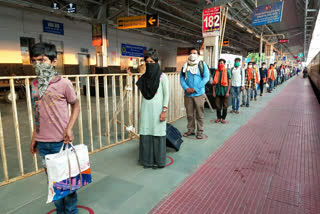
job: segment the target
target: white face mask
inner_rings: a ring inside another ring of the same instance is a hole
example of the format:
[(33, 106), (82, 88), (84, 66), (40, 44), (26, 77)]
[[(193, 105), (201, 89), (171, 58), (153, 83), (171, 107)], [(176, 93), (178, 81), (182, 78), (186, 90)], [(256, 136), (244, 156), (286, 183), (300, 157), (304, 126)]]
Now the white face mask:
[(267, 66), (263, 65), (262, 68), (265, 68)]
[(252, 65), (249, 65), (248, 68), (252, 68)]
[(198, 59), (198, 54), (190, 54), (188, 58), (190, 61), (194, 61)]
[(142, 61), (141, 64), (142, 66), (144, 63), (144, 61)]

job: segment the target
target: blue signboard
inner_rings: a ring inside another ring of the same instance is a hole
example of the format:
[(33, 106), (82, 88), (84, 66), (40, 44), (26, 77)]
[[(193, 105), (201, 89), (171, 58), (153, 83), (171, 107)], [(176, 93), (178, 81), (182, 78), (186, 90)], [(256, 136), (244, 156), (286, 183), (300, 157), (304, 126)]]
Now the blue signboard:
[(252, 60), (250, 58), (246, 58), (245, 61), (245, 63), (248, 63)]
[(282, 61), (286, 61), (286, 56), (283, 56)]
[(260, 6), (254, 9), (252, 19), (252, 24), (253, 26), (257, 26), (272, 23), (281, 22), (283, 5), (283, 1), (282, 1), (271, 4), (262, 6)]
[(43, 32), (51, 33), (55, 34), (64, 35), (64, 28), (62, 23), (52, 22), (54, 21), (43, 20)]
[(133, 45), (127, 44), (121, 44), (121, 54), (122, 56), (139, 57), (144, 57), (144, 50), (145, 52), (147, 48), (146, 47)]
[(303, 53), (298, 53), (298, 57), (303, 57)]

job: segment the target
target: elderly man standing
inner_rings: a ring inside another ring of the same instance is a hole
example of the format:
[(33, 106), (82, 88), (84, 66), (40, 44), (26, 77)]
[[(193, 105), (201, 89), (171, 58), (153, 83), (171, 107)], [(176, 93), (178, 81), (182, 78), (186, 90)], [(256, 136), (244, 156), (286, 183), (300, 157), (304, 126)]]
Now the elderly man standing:
[(204, 115), (205, 90), (205, 86), (209, 79), (209, 70), (205, 62), (201, 61), (199, 58), (199, 53), (196, 48), (191, 48), (189, 51), (189, 55), (188, 60), (184, 65), (181, 71), (180, 80), (181, 86), (185, 91), (185, 95), (184, 99), (187, 116), (188, 123), (187, 127), (188, 131), (182, 136), (186, 137), (191, 135), (195, 135), (195, 116), (196, 114), (197, 125), (197, 129), (196, 138), (200, 139), (204, 138), (202, 134), (204, 129), (203, 125)]

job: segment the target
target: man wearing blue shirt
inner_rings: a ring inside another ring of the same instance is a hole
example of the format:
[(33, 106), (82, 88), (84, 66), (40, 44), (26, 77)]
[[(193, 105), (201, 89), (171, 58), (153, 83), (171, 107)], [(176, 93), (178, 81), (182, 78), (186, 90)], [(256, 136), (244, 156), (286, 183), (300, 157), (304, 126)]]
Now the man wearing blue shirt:
[(182, 88), (185, 90), (185, 105), (187, 116), (188, 123), (187, 127), (188, 131), (183, 135), (186, 137), (191, 135), (195, 135), (195, 115), (196, 113), (197, 126), (197, 130), (196, 139), (202, 139), (204, 114), (205, 90), (205, 86), (209, 79), (209, 71), (208, 67), (205, 62), (199, 60), (199, 52), (196, 48), (192, 48), (189, 50), (189, 55), (188, 60), (184, 65), (181, 71), (180, 80)]

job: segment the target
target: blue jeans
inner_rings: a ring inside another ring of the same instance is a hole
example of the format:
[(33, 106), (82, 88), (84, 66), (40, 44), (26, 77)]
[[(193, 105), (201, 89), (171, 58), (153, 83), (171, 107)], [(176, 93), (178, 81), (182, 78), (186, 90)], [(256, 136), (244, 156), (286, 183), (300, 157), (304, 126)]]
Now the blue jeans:
[(250, 97), (252, 100), (254, 96), (256, 99), (257, 95), (257, 83), (255, 89), (251, 89), (250, 93)]
[(232, 96), (232, 109), (235, 110), (239, 110), (240, 98), (241, 91), (241, 87), (232, 86), (231, 90)]
[[(71, 214), (78, 213), (77, 206), (76, 208), (77, 202), (77, 194), (78, 193), (74, 192), (63, 198), (59, 200), (53, 202), (55, 203), (57, 214)], [(40, 157), (42, 161), (44, 167), (46, 168), (45, 159), (45, 155), (57, 153), (59, 152), (63, 144), (63, 140), (62, 142), (37, 142), (38, 149)]]
[(269, 92), (273, 90), (274, 85), (274, 81), (271, 79), (269, 79), (268, 82), (269, 86), (268, 90)]

